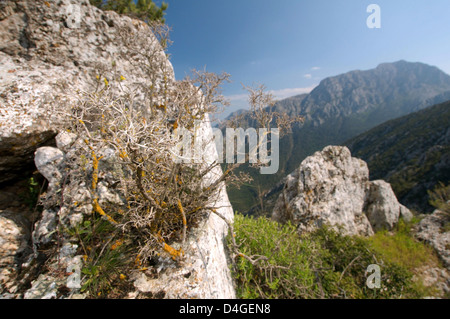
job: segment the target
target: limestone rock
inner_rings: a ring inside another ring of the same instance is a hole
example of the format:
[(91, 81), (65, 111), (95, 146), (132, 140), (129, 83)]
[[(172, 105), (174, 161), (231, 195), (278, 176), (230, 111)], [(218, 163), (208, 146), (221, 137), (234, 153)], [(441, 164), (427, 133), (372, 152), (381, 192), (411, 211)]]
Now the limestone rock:
[(46, 178), (49, 183), (50, 187), (58, 186), (62, 181), (62, 175), (61, 171), (64, 158), (64, 153), (57, 148), (51, 147), (41, 147), (35, 152), (35, 156), (34, 160), (36, 167), (42, 175)]
[(399, 204), (389, 184), (383, 181), (370, 182), (367, 164), (362, 160), (352, 157), (348, 147), (328, 146), (321, 151), (305, 159), (297, 170), (288, 176), (282, 193), (279, 197), (272, 214), (273, 219), (284, 222), (289, 220), (299, 226), (299, 231), (310, 231), (325, 224), (341, 227), (343, 232), (347, 234), (354, 234), (367, 236), (372, 235), (374, 231), (382, 228), (391, 229), (398, 221), (400, 214), (407, 219), (412, 216), (407, 208)]
[(370, 186), (367, 197), (366, 208), (366, 213), (371, 224), (374, 230), (392, 229), (397, 223), (401, 215), (406, 221), (411, 220), (412, 216), (408, 209), (398, 202), (390, 184), (382, 180), (379, 180), (370, 182)]
[(274, 209), (273, 216), (274, 220), (291, 220), (302, 230), (311, 230), (326, 223), (333, 226), (341, 225), (346, 233), (352, 234), (371, 235), (373, 231), (367, 218), (363, 211), (368, 186), (369, 174), (367, 166), (363, 161), (351, 157), (350, 151), (346, 147), (328, 146), (322, 152), (318, 152), (304, 160), (297, 171), (290, 177)]
[[(173, 69), (157, 38), (145, 23), (111, 12), (104, 12), (90, 5), (88, 0), (5, 0), (0, 3), (0, 118), (0, 182), (13, 179), (36, 167), (49, 182), (50, 186), (45, 195), (53, 204), (45, 208), (40, 219), (34, 226), (32, 237), (34, 245), (50, 244), (55, 233), (56, 221), (66, 227), (73, 226), (81, 221), (84, 215), (92, 213), (92, 197), (90, 185), (65, 183), (62, 178), (67, 161), (76, 156), (76, 150), (82, 143), (72, 134), (65, 132), (56, 132), (53, 124), (62, 120), (60, 113), (48, 111), (61, 103), (73, 101), (77, 98), (76, 91), (90, 90), (106, 81), (119, 77), (121, 86), (133, 88), (135, 95), (134, 101), (138, 104), (146, 97), (144, 88), (155, 87), (155, 92), (165, 77), (175, 80)], [(134, 286), (141, 291), (165, 291), (165, 298), (234, 298), (235, 294), (225, 250), (226, 223), (215, 215), (210, 215), (199, 228), (191, 232), (183, 265), (174, 265), (163, 260), (158, 265), (162, 277), (154, 282), (151, 277), (139, 277)], [(115, 167), (108, 159), (116, 155), (112, 149), (100, 150), (98, 194), (100, 203), (121, 204), (121, 195), (112, 187)], [(39, 274), (24, 298), (55, 298), (58, 286), (67, 284), (48, 274)], [(218, 211), (231, 222), (233, 218), (233, 212), (223, 185), (216, 198), (211, 198), (211, 202), (221, 207)], [(210, 123), (206, 119), (197, 137), (209, 139), (213, 136)], [(211, 183), (221, 172), (219, 167), (205, 176), (205, 184)], [(205, 150), (211, 157), (205, 161), (210, 164), (217, 156), (213, 142)], [(158, 61), (154, 65), (149, 65), (148, 53)], [(28, 168), (15, 170), (11, 168), (21, 166)], [(144, 285), (150, 281), (152, 289)], [(64, 182), (64, 187), (62, 199), (61, 187)], [(71, 253), (69, 259), (77, 258)]]
[(1, 286), (0, 293), (15, 293), (15, 282), (14, 282), (17, 272), (20, 267), (21, 255), (27, 250), (29, 236), (28, 232), (14, 216), (6, 212), (0, 214), (0, 288)]
[[(98, 85), (97, 75), (102, 72), (102, 78), (110, 79), (123, 75), (122, 85), (136, 88), (157, 85), (158, 78), (150, 79), (145, 75), (148, 69), (143, 53), (159, 46), (159, 42), (145, 23), (123, 16), (111, 11), (105, 12), (89, 4), (89, 0), (38, 0), (34, 1), (22, 0), (2, 0), (0, 4), (0, 106), (0, 184), (33, 171), (33, 154), (38, 147), (54, 145), (54, 138), (57, 132), (52, 124), (59, 119), (60, 115), (47, 111), (54, 101), (68, 101), (74, 98), (75, 89), (84, 90)], [(162, 61), (158, 77), (168, 76), (173, 78), (173, 68), (161, 49), (157, 57)]]
[(450, 221), (449, 214), (439, 210), (435, 210), (432, 215), (428, 215), (421, 220), (418, 226), (415, 236), (419, 239), (431, 245), (435, 250), (446, 267), (450, 272), (450, 232), (448, 229), (448, 225)]
[[(232, 299), (236, 297), (231, 276), (229, 270), (226, 249), (224, 244), (228, 231), (227, 225), (221, 218), (214, 214), (210, 214), (206, 221), (191, 233), (187, 241), (187, 246), (182, 268), (167, 265), (156, 280), (142, 273), (135, 275), (135, 287), (141, 292), (151, 292), (154, 296), (164, 292), (164, 298), (225, 299)], [(204, 164), (208, 165), (216, 161), (218, 157), (212, 137), (212, 131), (208, 116), (206, 116), (196, 135), (199, 140), (209, 141), (204, 150)], [(226, 192), (224, 183), (214, 198), (210, 199), (212, 207), (218, 207), (217, 211), (231, 223), (233, 220), (234, 214)], [(204, 177), (204, 185), (209, 185), (219, 178), (222, 173), (221, 168), (217, 166)]]

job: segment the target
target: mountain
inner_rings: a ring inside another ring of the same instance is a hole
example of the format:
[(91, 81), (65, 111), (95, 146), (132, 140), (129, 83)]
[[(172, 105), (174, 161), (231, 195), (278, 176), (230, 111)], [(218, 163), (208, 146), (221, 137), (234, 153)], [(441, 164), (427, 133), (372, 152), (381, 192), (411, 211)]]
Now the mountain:
[(362, 159), (368, 163), (371, 179), (384, 179), (390, 183), (400, 202), (410, 208), (425, 212), (432, 212), (433, 208), (428, 203), (428, 197), (427, 190), (433, 188), (439, 182), (446, 184), (450, 181), (450, 101), (432, 106), (422, 110), (385, 123), (345, 143), (349, 148), (354, 156)]
[[(278, 102), (274, 109), (292, 115), (301, 115), (305, 117), (305, 123), (293, 127), (292, 133), (280, 140), (280, 165), (278, 173), (273, 175), (259, 175), (256, 171), (246, 168), (242, 169), (250, 172), (254, 180), (253, 185), (245, 185), (239, 190), (232, 188), (228, 189), (231, 201), (235, 209), (242, 212), (246, 212), (258, 202), (259, 195), (266, 192), (280, 182), (282, 178), (290, 173), (308, 156), (328, 145), (339, 145), (352, 138), (384, 122), (422, 109), (428, 106), (448, 100), (450, 93), (450, 76), (435, 67), (420, 63), (397, 61), (399, 62), (381, 64), (374, 69), (362, 71), (358, 70), (325, 79), (309, 94), (305, 94)], [(249, 121), (248, 125), (254, 124)]]

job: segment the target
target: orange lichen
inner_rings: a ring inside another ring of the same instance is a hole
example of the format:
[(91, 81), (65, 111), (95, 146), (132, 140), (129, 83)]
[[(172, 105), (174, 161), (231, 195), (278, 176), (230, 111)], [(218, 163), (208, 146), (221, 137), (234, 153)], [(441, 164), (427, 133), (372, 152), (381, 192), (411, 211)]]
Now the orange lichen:
[(168, 252), (171, 256), (173, 260), (176, 260), (182, 256), (184, 252), (183, 251), (181, 248), (178, 250), (175, 249), (169, 245), (165, 243), (163, 243), (163, 247), (164, 251)]
[(93, 205), (94, 211), (98, 213), (102, 216), (106, 217), (106, 219), (110, 222), (114, 224), (118, 224), (114, 219), (105, 212), (104, 211), (99, 204), (97, 198), (95, 198), (93, 202)]
[(124, 242), (123, 239), (118, 239), (120, 240), (115, 241), (113, 245), (111, 246), (111, 250), (115, 250), (121, 246), (122, 246)]
[(182, 215), (183, 225), (185, 226), (187, 225), (187, 221), (185, 215), (184, 210), (183, 208), (180, 200), (178, 200), (177, 206), (178, 204), (178, 209), (179, 209)]

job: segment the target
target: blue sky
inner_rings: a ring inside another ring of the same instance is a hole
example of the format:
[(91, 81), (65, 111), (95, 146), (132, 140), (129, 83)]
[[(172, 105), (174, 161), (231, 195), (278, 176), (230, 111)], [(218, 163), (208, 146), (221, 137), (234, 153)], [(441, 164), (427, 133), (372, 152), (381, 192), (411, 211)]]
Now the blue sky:
[[(228, 110), (232, 111), (247, 106), (243, 85), (264, 84), (278, 99), (310, 91), (324, 78), (357, 69), (371, 69), (381, 63), (402, 60), (431, 64), (450, 74), (450, 0), (332, 0), (166, 0), (169, 5), (166, 16), (166, 23), (172, 28), (171, 37), (173, 43), (169, 50), (177, 78), (181, 79), (192, 69), (205, 69), (211, 72), (231, 74), (232, 83), (223, 85), (224, 95), (230, 98), (232, 105)], [(381, 29), (369, 29), (365, 22), (370, 15), (366, 10), (371, 3), (378, 4), (381, 9)]]

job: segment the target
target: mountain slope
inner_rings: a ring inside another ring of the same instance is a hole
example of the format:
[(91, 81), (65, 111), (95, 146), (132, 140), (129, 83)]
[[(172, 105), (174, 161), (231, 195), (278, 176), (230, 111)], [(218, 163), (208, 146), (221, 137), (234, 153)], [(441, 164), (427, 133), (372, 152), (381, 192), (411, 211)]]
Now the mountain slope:
[(242, 169), (250, 171), (254, 181), (252, 185), (247, 185), (238, 190), (232, 188), (228, 189), (231, 201), (235, 209), (244, 212), (257, 203), (258, 195), (272, 188), (285, 176), (291, 172), (308, 156), (328, 145), (338, 145), (384, 122), (424, 108), (433, 104), (445, 101), (450, 93), (450, 76), (435, 67), (420, 63), (414, 63), (403, 61), (392, 63), (383, 63), (374, 69), (365, 71), (353, 71), (337, 76), (324, 79), (310, 94), (294, 97), (278, 102), (275, 108), (291, 115), (301, 115), (305, 117), (305, 124), (294, 126), (292, 134), (287, 136), (280, 141), (280, 167), (278, 173), (273, 175), (260, 175), (255, 171), (246, 168)]
[(362, 159), (368, 163), (371, 179), (383, 179), (389, 182), (401, 203), (416, 210), (431, 212), (433, 208), (428, 204), (427, 190), (433, 188), (439, 181), (447, 184), (450, 180), (450, 101), (448, 101), (385, 123), (345, 143), (349, 148), (354, 156)]

